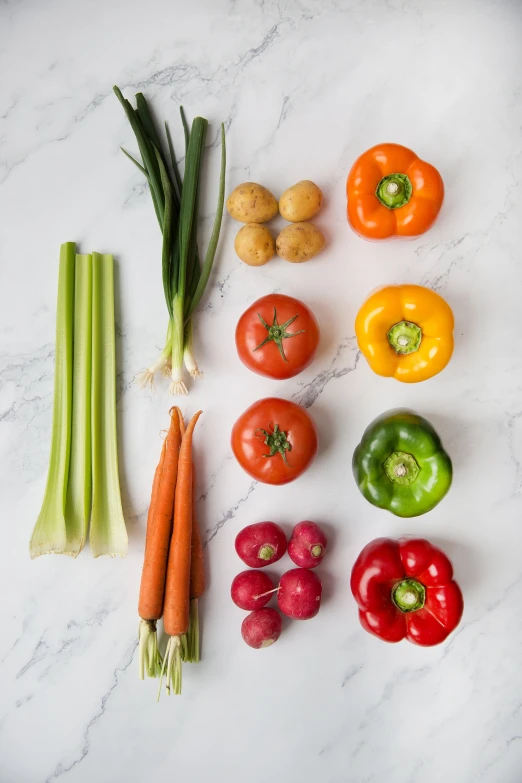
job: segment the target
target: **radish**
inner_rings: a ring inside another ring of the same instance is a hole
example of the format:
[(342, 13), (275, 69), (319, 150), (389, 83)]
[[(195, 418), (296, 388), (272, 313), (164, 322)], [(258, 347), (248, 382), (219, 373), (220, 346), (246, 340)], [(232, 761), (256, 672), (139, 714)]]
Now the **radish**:
[(267, 521), (249, 525), (239, 532), (235, 541), (236, 552), (245, 564), (253, 568), (260, 568), (272, 564), (281, 558), (286, 551), (287, 542), (285, 534), (280, 526), (272, 522)]
[(327, 542), (326, 536), (318, 525), (310, 521), (302, 521), (294, 527), (290, 541), (288, 545), (288, 553), (292, 561), (297, 565), (303, 568), (315, 568), (322, 560), (325, 553)]
[(247, 644), (252, 647), (257, 649), (267, 647), (274, 643), (279, 638), (282, 628), (282, 618), (276, 610), (271, 608), (261, 608), (250, 613), (243, 621), (241, 628), (242, 637)]
[(319, 612), (322, 590), (321, 579), (312, 571), (298, 567), (287, 572), (281, 577), (278, 592), (278, 601), (279, 609), (286, 615), (294, 619), (305, 620), (313, 617)]
[(234, 578), (231, 587), (231, 597), (235, 604), (241, 609), (249, 611), (263, 607), (269, 602), (272, 596), (273, 589), (273, 585), (268, 575), (264, 572), (256, 570), (248, 570), (240, 573)]

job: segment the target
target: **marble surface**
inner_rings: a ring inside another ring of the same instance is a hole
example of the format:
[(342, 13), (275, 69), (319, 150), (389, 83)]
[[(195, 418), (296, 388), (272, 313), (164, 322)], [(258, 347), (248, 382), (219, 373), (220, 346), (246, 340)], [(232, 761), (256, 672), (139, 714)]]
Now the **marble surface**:
[[(0, 429), (2, 528), (0, 555), (0, 780), (4, 783), (102, 783), (156, 779), (354, 783), (518, 783), (522, 778), (522, 399), (520, 231), (522, 8), (518, 0), (359, 0), (199, 1), (3, 0), (0, 4)], [(186, 667), (183, 697), (155, 701), (155, 686), (137, 681), (136, 608), (149, 490), (169, 404), (166, 385), (155, 396), (139, 391), (132, 377), (157, 354), (166, 324), (159, 269), (161, 241), (143, 180), (118, 150), (120, 144), (136, 149), (128, 124), (111, 89), (116, 82), (129, 97), (141, 89), (178, 132), (177, 107), (182, 102), (189, 116), (199, 113), (211, 119), (208, 185), (202, 230), (209, 233), (218, 164), (217, 123), (226, 121), (229, 189), (250, 178), (278, 193), (301, 178), (311, 178), (323, 187), (327, 201), (318, 221), (328, 238), (328, 248), (318, 260), (299, 267), (275, 260), (262, 269), (245, 268), (233, 255), (235, 224), (226, 218), (215, 273), (197, 320), (196, 345), (207, 378), (192, 389), (185, 410), (205, 409), (196, 443), (200, 476), (198, 509), (205, 535), (210, 587), (202, 605), (204, 659), (199, 667)], [(61, 241), (116, 254), (121, 478), (130, 543), (127, 560), (46, 557), (30, 562), (27, 543), (43, 496), (50, 440), (57, 257)], [(447, 643), (433, 649), (383, 644), (360, 629), (349, 587), (350, 568), (361, 547), (375, 536), (419, 533), (446, 547), (465, 595), (464, 621)], [(239, 636), (242, 613), (228, 598), (229, 583), (241, 566), (232, 548), (235, 535), (243, 525), (269, 517), (289, 528), (303, 517), (325, 522), (333, 545), (321, 568), (326, 600), (316, 620), (287, 626), (278, 644), (262, 653), (247, 648)], [(370, 506), (359, 494), (351, 476), (350, 457), (365, 425), (381, 411), (399, 405), (413, 408), (433, 420), (454, 460), (455, 482), (447, 500), (423, 518), (404, 522)], [(374, 376), (356, 349), (353, 316), (367, 293), (377, 285), (404, 281), (429, 285), (446, 297), (456, 315), (456, 349), (452, 362), (438, 378), (413, 388)], [(349, 165), (367, 146), (390, 139), (410, 146), (441, 170), (448, 194), (437, 225), (419, 240), (365, 244), (346, 225), (344, 187)], [(285, 488), (261, 487), (240, 471), (231, 455), (227, 439), (235, 418), (251, 401), (274, 393), (304, 403), (317, 421), (321, 443), (319, 458), (304, 478)], [(323, 331), (320, 352), (312, 366), (298, 378), (278, 384), (249, 373), (237, 360), (233, 342), (234, 324), (249, 301), (275, 290), (303, 298), (315, 311)]]

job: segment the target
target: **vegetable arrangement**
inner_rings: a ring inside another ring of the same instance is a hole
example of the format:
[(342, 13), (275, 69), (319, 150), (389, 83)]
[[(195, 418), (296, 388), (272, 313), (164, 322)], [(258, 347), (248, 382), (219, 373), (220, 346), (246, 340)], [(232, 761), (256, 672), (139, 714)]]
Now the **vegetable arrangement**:
[[(231, 587), (231, 598), (238, 608), (251, 612), (242, 623), (241, 631), (244, 641), (250, 646), (257, 649), (269, 646), (279, 639), (282, 628), (281, 618), (277, 611), (266, 606), (276, 592), (279, 610), (287, 617), (298, 620), (312, 619), (319, 611), (322, 593), (322, 584), (318, 576), (310, 570), (320, 563), (325, 554), (327, 542), (324, 532), (314, 522), (304, 521), (294, 527), (288, 547), (288, 552), (294, 562), (304, 567), (292, 569), (283, 574), (277, 587), (273, 587), (270, 577), (259, 570), (243, 571), (234, 578)], [(287, 546), (285, 534), (281, 527), (272, 522), (263, 522), (247, 526), (237, 535), (235, 543), (236, 552), (243, 561), (254, 569), (262, 568), (280, 559), (285, 553)]]
[[(271, 192), (257, 183), (248, 182), (238, 185), (230, 195), (227, 201), (227, 208), (231, 217), (240, 222), (246, 223), (237, 234), (234, 245), (236, 253), (243, 262), (251, 266), (262, 266), (272, 259), (276, 252), (282, 258), (291, 263), (300, 263), (310, 260), (324, 249), (325, 239), (321, 231), (314, 225), (308, 221), (320, 211), (323, 200), (323, 194), (316, 184), (308, 180), (303, 180), (288, 188), (281, 197), (279, 204)], [(262, 224), (271, 221), (279, 212), (290, 224), (280, 232), (275, 243), (269, 229)]]
[[(182, 678), (182, 660), (200, 662), (198, 601), (205, 589), (204, 565), (200, 533), (195, 511), (195, 472), (192, 456), (193, 433), (201, 412), (195, 413), (186, 428), (179, 408), (172, 408), (171, 421), (154, 479), (147, 523), (144, 564), (142, 574), (138, 610), (141, 619), (139, 630), (139, 675), (143, 680), (145, 672), (151, 677), (160, 677), (158, 699), (165, 672), (167, 693), (181, 694)], [(168, 640), (164, 659), (160, 656), (157, 639), (157, 621), (162, 617)]]
[(128, 542), (121, 502), (118, 466), (116, 418), (116, 384), (114, 306), (114, 263), (112, 255), (76, 254), (76, 243), (68, 242), (61, 246), (60, 254), (57, 309), (52, 439), (48, 475), (43, 504), (30, 541), (30, 558), (49, 553), (67, 554), (76, 557), (85, 545), (90, 520), (90, 542), (92, 555), (126, 556)]
[(136, 110), (124, 96), (116, 85), (114, 91), (123, 107), (136, 138), (142, 160), (141, 164), (123, 149), (125, 153), (144, 175), (149, 185), (152, 201), (163, 237), (162, 258), (162, 280), (169, 319), (165, 346), (158, 360), (138, 377), (142, 387), (153, 387), (155, 374), (159, 371), (171, 378), (170, 394), (187, 394), (183, 373), (183, 363), (192, 378), (202, 377), (193, 353), (192, 338), (192, 318), (207, 285), (216, 253), (221, 225), (224, 200), (226, 153), (224, 126), (221, 124), (221, 163), (219, 189), (213, 230), (202, 266), (197, 243), (198, 219), (198, 199), (200, 187), (202, 158), (208, 121), (201, 117), (194, 118), (190, 130), (182, 108), (180, 109), (185, 138), (185, 167), (183, 180), (180, 175), (168, 126), (165, 122), (168, 156), (145, 98), (140, 92), (136, 96)]

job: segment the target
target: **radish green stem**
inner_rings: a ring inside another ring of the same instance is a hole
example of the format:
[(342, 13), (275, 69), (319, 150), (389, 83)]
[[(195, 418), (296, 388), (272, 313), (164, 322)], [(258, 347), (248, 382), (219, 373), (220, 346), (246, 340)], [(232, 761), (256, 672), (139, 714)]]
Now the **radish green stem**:
[(279, 591), (280, 587), (279, 586), (269, 591), (267, 591), (261, 594), (254, 596), (254, 600), (256, 600), (267, 595), (269, 595)]

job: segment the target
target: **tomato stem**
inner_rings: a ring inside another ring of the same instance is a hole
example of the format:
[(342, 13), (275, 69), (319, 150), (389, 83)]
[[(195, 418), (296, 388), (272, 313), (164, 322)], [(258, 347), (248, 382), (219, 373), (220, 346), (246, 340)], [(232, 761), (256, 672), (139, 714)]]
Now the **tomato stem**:
[(290, 333), (286, 331), (287, 327), (289, 326), (298, 318), (299, 314), (297, 314), (283, 324), (278, 324), (276, 309), (274, 306), (274, 313), (272, 326), (268, 324), (258, 312), (258, 317), (268, 333), (267, 337), (253, 350), (253, 353), (271, 341), (273, 341), (277, 346), (284, 361), (288, 362), (284, 351), (283, 340), (305, 332), (307, 330), (300, 330), (294, 333)]
[(261, 437), (257, 433), (261, 433), (264, 436), (263, 441), (270, 449), (270, 454), (264, 454), (263, 457), (270, 458), (279, 453), (287, 466), (291, 467), (287, 460), (286, 451), (290, 452), (292, 450), (292, 446), (287, 438), (287, 434), (279, 429), (279, 425), (277, 424), (271, 429), (272, 425), (268, 424), (269, 430), (259, 428), (256, 431), (257, 437)]

